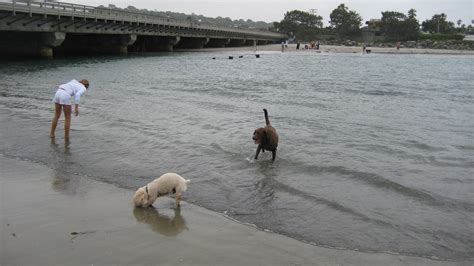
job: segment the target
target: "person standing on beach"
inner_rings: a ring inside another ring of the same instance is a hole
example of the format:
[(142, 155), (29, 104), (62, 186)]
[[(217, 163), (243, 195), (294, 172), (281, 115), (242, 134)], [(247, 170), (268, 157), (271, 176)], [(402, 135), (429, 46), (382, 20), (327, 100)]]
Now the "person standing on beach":
[(80, 96), (86, 92), (89, 87), (89, 81), (85, 79), (78, 81), (74, 79), (69, 82), (65, 84), (60, 85), (54, 96), (53, 101), (55, 104), (55, 111), (51, 126), (50, 138), (55, 138), (55, 132), (57, 125), (59, 119), (61, 115), (61, 111), (65, 112), (64, 113), (65, 119), (65, 139), (68, 140), (69, 136), (71, 118), (72, 106), (71, 101), (71, 97), (74, 96), (75, 102), (75, 116), (79, 116), (79, 106)]

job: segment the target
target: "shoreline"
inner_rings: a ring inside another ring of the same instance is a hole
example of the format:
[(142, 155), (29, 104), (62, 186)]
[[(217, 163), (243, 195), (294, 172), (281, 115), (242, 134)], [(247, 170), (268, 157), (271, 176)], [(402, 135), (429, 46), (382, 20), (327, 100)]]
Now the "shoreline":
[(321, 247), (278, 234), (258, 229), (253, 226), (241, 223), (226, 216), (183, 201), (181, 209), (173, 209), (173, 198), (164, 197), (157, 200), (154, 205), (156, 209), (147, 208), (143, 209), (134, 208), (131, 199), (134, 191), (93, 180), (87, 177), (66, 173), (51, 169), (38, 163), (0, 156), (1, 176), (1, 236), (0, 265), (77, 265), (90, 264), (143, 265), (150, 264), (171, 265), (310, 265), (318, 264), (329, 265), (447, 265), (470, 265), (473, 261), (445, 261), (387, 253), (369, 253), (350, 250)]
[[(384, 47), (385, 48), (375, 47), (367, 47), (367, 49), (376, 54), (428, 54), (451, 55), (474, 55), (474, 50), (461, 50), (414, 48), (400, 48), (400, 49)], [(302, 49), (296, 50), (296, 44), (289, 44), (287, 48), (285, 48), (285, 52), (292, 53), (358, 53), (362, 54), (362, 46), (347, 46), (325, 45), (320, 45), (320, 50), (308, 49), (309, 50)], [(236, 47), (214, 48), (190, 49), (178, 49), (174, 52), (217, 52), (238, 51), (253, 52), (255, 47), (244, 46), (246, 47)], [(281, 44), (272, 44), (268, 45), (257, 46), (257, 52), (281, 52)], [(303, 43), (302, 47), (304, 47)]]

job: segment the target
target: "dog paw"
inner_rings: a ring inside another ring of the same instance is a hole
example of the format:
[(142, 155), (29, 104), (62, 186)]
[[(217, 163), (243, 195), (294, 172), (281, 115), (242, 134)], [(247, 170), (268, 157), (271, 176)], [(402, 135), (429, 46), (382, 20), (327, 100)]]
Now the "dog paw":
[(251, 157), (247, 157), (246, 160), (247, 161), (250, 163), (254, 163), (256, 159)]

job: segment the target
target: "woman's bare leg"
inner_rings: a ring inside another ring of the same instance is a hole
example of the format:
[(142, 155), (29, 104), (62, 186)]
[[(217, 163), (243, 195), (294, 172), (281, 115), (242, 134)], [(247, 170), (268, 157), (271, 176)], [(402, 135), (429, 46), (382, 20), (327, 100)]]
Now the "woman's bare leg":
[(72, 111), (71, 105), (64, 105), (63, 108), (64, 113), (65, 117), (65, 128), (64, 126), (65, 132), (65, 139), (68, 140), (69, 140), (69, 135), (71, 119), (71, 109)]
[(50, 137), (53, 138), (55, 137), (55, 132), (59, 118), (60, 118), (62, 109), (62, 105), (55, 103), (55, 111), (51, 126), (51, 128)]

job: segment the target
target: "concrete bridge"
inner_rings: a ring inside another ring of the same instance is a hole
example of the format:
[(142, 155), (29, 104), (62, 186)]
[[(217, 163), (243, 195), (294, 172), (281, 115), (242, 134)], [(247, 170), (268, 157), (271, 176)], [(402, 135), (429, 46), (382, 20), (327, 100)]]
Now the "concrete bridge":
[(46, 0), (37, 1), (31, 0), (0, 0), (0, 56), (37, 56), (50, 58), (54, 55), (67, 54), (88, 54), (92, 53), (111, 54), (126, 54), (130, 51), (139, 52), (172, 51), (177, 48), (188, 48), (247, 46), (259, 45), (280, 42), (288, 37), (285, 35), (268, 31), (231, 28), (185, 20), (180, 20), (159, 16), (146, 12), (131, 12), (126, 10), (87, 6), (68, 3), (54, 2)]

